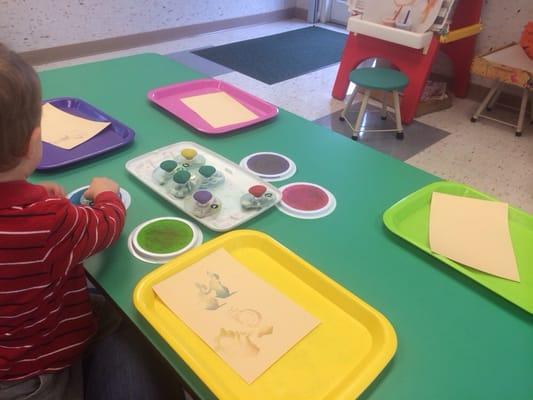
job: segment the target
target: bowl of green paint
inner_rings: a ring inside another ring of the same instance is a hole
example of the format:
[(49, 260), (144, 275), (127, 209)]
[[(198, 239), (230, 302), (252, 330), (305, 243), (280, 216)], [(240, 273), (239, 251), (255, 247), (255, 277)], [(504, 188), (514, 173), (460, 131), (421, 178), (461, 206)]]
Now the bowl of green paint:
[(140, 225), (136, 230), (137, 231), (133, 239), (133, 243), (135, 250), (144, 256), (154, 259), (168, 260), (192, 248), (198, 239), (195, 227), (188, 221), (184, 219), (171, 217), (163, 217), (148, 221)]

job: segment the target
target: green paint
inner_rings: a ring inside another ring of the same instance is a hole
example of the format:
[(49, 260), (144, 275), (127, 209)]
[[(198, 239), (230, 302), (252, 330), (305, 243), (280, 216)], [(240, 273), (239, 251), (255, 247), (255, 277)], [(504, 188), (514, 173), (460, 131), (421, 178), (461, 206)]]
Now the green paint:
[(205, 165), (199, 168), (199, 173), (203, 176), (207, 178), (211, 177), (216, 171), (216, 170), (213, 166)]
[(161, 161), (160, 168), (167, 172), (172, 172), (177, 166), (177, 162), (173, 160), (166, 160), (162, 162)]
[(176, 172), (173, 177), (174, 182), (182, 184), (184, 184), (188, 182), (191, 176), (189, 172), (185, 170), (180, 170)]
[(183, 222), (169, 219), (156, 221), (147, 225), (140, 230), (137, 237), (138, 244), (145, 250), (152, 253), (161, 254), (166, 254), (176, 252), (184, 248), (192, 241), (193, 233), (191, 227)]

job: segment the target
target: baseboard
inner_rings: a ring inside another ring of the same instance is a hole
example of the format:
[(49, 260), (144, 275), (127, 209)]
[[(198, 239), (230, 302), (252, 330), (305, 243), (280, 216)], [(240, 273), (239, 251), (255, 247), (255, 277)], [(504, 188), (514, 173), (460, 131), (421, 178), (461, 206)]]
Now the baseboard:
[(21, 55), (26, 61), (35, 66), (64, 60), (123, 50), (175, 40), (195, 35), (248, 25), (273, 22), (294, 18), (296, 14), (296, 8), (289, 8), (272, 12), (228, 19), (186, 26), (141, 33), (75, 44), (54, 47), (50, 48), (31, 51), (21, 53)]
[(295, 9), (294, 7), (294, 18), (299, 19), (306, 21), (307, 21), (308, 13), (307, 9), (300, 8), (296, 7)]

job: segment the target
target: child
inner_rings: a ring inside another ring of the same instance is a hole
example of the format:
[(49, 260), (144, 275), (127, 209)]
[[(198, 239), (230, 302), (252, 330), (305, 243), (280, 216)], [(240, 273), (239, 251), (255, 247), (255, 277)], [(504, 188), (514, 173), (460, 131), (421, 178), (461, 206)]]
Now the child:
[[(91, 376), (96, 374), (81, 370), (81, 358), (97, 331), (98, 322), (93, 311), (86, 282), (85, 271), (81, 263), (88, 257), (112, 245), (120, 235), (125, 221), (125, 209), (118, 196), (118, 185), (108, 178), (94, 178), (85, 194), (86, 198), (93, 200), (93, 207), (74, 206), (65, 197), (63, 189), (55, 183), (30, 184), (26, 181), (41, 160), (41, 97), (39, 80), (34, 70), (16, 54), (0, 44), (0, 399), (83, 399), (83, 375)], [(107, 347), (120, 350), (123, 354), (128, 345), (124, 343)], [(122, 393), (127, 393), (124, 382), (114, 382)], [(135, 375), (130, 381), (144, 379)], [(106, 392), (110, 392), (112, 384), (107, 384)], [(122, 369), (127, 370), (131, 366), (123, 364)], [(128, 357), (141, 363), (143, 359)], [(117, 355), (109, 355), (116, 362)], [(98, 388), (90, 387), (91, 394)]]
[(117, 194), (119, 185), (107, 178), (94, 178), (85, 196), (94, 200), (94, 207), (75, 207), (65, 198), (63, 189), (55, 183), (30, 184), (26, 180), (40, 162), (41, 156), (41, 98), (39, 81), (35, 71), (13, 52), (0, 44), (0, 194), (0, 300), (0, 381), (4, 384), (0, 390), (5, 393), (19, 385), (10, 385), (5, 382), (19, 382), (47, 374), (60, 375), (80, 358), (96, 331), (97, 325), (89, 298), (82, 261), (91, 255), (108, 247), (118, 238), (124, 225), (125, 210)]

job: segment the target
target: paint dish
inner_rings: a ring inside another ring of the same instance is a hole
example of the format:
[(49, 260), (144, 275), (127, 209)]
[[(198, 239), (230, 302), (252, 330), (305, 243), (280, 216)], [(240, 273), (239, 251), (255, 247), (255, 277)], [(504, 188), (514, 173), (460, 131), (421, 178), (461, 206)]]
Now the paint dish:
[(311, 183), (301, 182), (287, 184), (279, 189), (282, 193), (282, 201), (277, 205), (278, 209), (286, 214), (297, 218), (308, 219), (320, 218), (328, 215), (333, 212), (336, 206), (336, 199), (329, 191), (322, 187)]
[[(66, 196), (70, 202), (76, 205), (92, 205), (92, 202), (84, 198), (83, 195), (89, 187), (89, 185), (78, 188), (71, 192)], [(125, 189), (121, 188), (119, 190), (119, 195), (125, 208), (128, 209), (131, 204), (131, 197), (129, 193)]]
[(138, 258), (144, 261), (158, 263), (165, 262), (190, 249), (202, 242), (201, 233), (195, 225), (184, 219), (172, 217), (163, 217), (150, 220), (138, 226), (132, 233), (129, 239), (130, 251)]
[(258, 152), (250, 155), (241, 160), (240, 164), (243, 168), (265, 180), (270, 181), (278, 181), (287, 179), (294, 175), (296, 171), (296, 166), (292, 160), (282, 154), (270, 152)]

